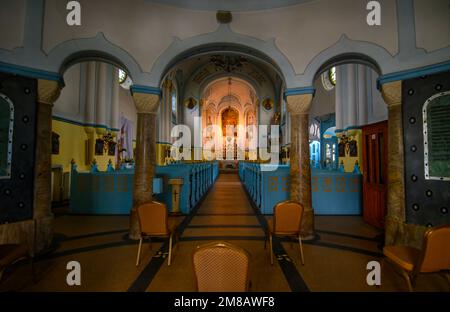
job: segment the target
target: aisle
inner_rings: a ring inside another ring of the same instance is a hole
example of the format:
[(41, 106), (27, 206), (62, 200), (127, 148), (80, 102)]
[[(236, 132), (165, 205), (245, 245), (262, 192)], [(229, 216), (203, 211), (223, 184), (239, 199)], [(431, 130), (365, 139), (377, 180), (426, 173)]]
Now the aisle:
[(175, 251), (174, 260), (170, 268), (165, 264), (161, 267), (146, 291), (195, 291), (195, 278), (193, 270), (192, 254), (197, 246), (214, 241), (226, 241), (239, 246), (247, 250), (251, 256), (250, 272), (252, 284), (252, 291), (291, 291), (283, 273), (278, 265), (270, 266), (268, 249), (264, 250), (264, 231), (248, 199), (237, 174), (220, 174), (216, 182), (184, 230)]

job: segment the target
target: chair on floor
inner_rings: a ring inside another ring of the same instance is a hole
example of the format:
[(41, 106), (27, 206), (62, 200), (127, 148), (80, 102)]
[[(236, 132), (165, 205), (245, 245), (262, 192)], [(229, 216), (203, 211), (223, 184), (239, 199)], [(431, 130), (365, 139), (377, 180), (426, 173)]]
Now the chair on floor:
[(1, 282), (3, 274), (7, 267), (12, 265), (17, 262), (24, 259), (29, 259), (31, 264), (33, 279), (34, 281), (34, 269), (33, 260), (30, 255), (28, 246), (25, 244), (2, 244), (0, 247), (0, 282)]
[(141, 237), (139, 243), (136, 262), (136, 266), (138, 266), (140, 262), (140, 256), (143, 239), (147, 237), (150, 241), (150, 250), (151, 248), (151, 237), (169, 237), (169, 243), (168, 264), (170, 267), (172, 258), (173, 235), (176, 234), (176, 223), (169, 222), (168, 213), (167, 208), (165, 204), (159, 202), (153, 201), (140, 205), (137, 209), (137, 213), (139, 222)]
[(450, 224), (447, 225), (431, 228), (427, 230), (424, 236), (423, 244), (421, 250), (412, 247), (404, 246), (388, 246), (384, 247), (383, 252), (387, 260), (395, 266), (406, 280), (409, 291), (413, 291), (413, 285), (418, 274), (423, 273), (442, 273), (450, 284)]
[(286, 237), (293, 237), (298, 238), (300, 251), (301, 261), (304, 266), (304, 260), (301, 236), (301, 225), (303, 213), (304, 210), (303, 205), (295, 201), (288, 200), (278, 203), (274, 208), (274, 214), (273, 219), (268, 219), (268, 232), (266, 236), (265, 245), (266, 249), (267, 237), (268, 236), (270, 243), (270, 257), (271, 263), (273, 266), (273, 236)]
[(197, 247), (193, 254), (193, 262), (197, 285), (197, 290), (201, 292), (239, 292), (248, 291), (250, 286), (249, 269), (249, 265), (250, 257), (249, 253), (245, 250), (232, 244), (224, 242), (213, 242)]

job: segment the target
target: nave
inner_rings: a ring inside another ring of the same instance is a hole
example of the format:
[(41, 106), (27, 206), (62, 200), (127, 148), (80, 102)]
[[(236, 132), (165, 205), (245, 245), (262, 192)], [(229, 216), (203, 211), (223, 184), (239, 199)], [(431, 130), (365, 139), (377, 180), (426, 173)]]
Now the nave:
[[(214, 241), (227, 241), (247, 250), (251, 254), (250, 268), (251, 291), (262, 292), (297, 291), (407, 291), (402, 277), (393, 270), (390, 265), (385, 265), (382, 272), (382, 285), (379, 289), (366, 284), (366, 265), (370, 260), (381, 260), (381, 231), (363, 222), (361, 216), (316, 216), (315, 221), (316, 236), (314, 241), (304, 241), (305, 265), (301, 266), (297, 242), (274, 239), (275, 263), (270, 265), (269, 250), (264, 248), (266, 219), (271, 217), (257, 214), (237, 174), (222, 174), (190, 215), (175, 217), (180, 233), (180, 239), (175, 245), (171, 266), (167, 266), (167, 239), (152, 240), (152, 249), (148, 248), (148, 242), (144, 245), (139, 267), (134, 266), (138, 241), (127, 239), (129, 216), (96, 216), (61, 214), (55, 218), (55, 244), (53, 252), (38, 258), (36, 264), (37, 283), (32, 282), (28, 263), (17, 264), (13, 272), (6, 272), (0, 290), (31, 291), (195, 291), (195, 277), (191, 255), (197, 246)], [(438, 275), (421, 275), (417, 280), (416, 291), (448, 291), (448, 283)], [(71, 287), (66, 284), (66, 263), (74, 260), (80, 262), (82, 281), (81, 286)]]

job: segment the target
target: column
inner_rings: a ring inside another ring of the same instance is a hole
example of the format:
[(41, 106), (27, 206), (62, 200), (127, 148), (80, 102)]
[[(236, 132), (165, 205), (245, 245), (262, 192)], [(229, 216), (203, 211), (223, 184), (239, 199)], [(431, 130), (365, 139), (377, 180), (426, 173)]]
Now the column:
[(404, 175), (404, 153), (403, 136), (402, 115), (401, 92), (401, 81), (387, 83), (382, 85), (381, 89), (383, 98), (388, 107), (388, 166), (387, 170), (388, 174), (387, 181), (387, 214), (385, 224), (385, 243), (388, 245), (399, 243), (403, 243), (405, 216), (405, 198)]
[(133, 192), (133, 207), (130, 216), (130, 227), (129, 238), (134, 239), (139, 239), (140, 237), (138, 221), (136, 211), (136, 207), (152, 200), (153, 186), (153, 178), (155, 174), (156, 148), (156, 123), (157, 111), (160, 99), (159, 94), (140, 93), (131, 91), (137, 111), (136, 143), (135, 162), (134, 187)]
[(357, 100), (358, 104), (358, 110), (357, 108), (358, 116), (358, 126), (367, 124), (367, 107), (368, 103), (367, 98), (367, 76), (368, 72), (367, 70), (367, 66), (363, 65), (357, 65), (357, 70), (358, 96)]
[(309, 155), (309, 110), (311, 105), (313, 94), (301, 94), (287, 97), (287, 106), (291, 116), (291, 137), (290, 160), (290, 198), (301, 203), (304, 208), (302, 227), (302, 236), (306, 239), (314, 239), (314, 214), (312, 205), (311, 184), (311, 173)]
[(347, 108), (346, 112), (347, 118), (347, 123), (343, 126), (348, 127), (352, 127), (357, 125), (357, 94), (355, 89), (357, 84), (356, 77), (356, 64), (347, 64), (347, 85), (346, 83), (347, 90), (347, 102), (346, 104)]
[(119, 69), (115, 67), (113, 69), (112, 85), (111, 112), (111, 128), (115, 129), (119, 129), (119, 113), (120, 109), (119, 94), (119, 87), (120, 89), (118, 78), (118, 73)]
[(86, 74), (86, 84), (85, 107), (85, 121), (88, 126), (84, 128), (88, 138), (89, 150), (87, 154), (88, 156), (85, 161), (85, 165), (89, 166), (93, 160), (95, 143), (95, 129), (93, 126), (95, 123), (96, 89), (96, 62), (91, 61), (87, 63)]
[[(106, 125), (106, 97), (107, 75), (107, 64), (103, 62), (99, 63), (98, 76), (97, 94), (96, 111), (96, 124), (102, 126)], [(106, 131), (106, 129), (102, 127), (96, 127), (97, 134), (104, 134)]]
[(336, 125), (336, 129), (342, 130), (343, 129), (342, 108), (342, 87), (345, 86), (342, 79), (342, 66), (336, 66), (336, 76), (335, 97), (335, 113)]
[(35, 252), (38, 253), (50, 247), (53, 237), (53, 214), (51, 210), (51, 146), (52, 124), (52, 110), (53, 104), (59, 96), (60, 92), (60, 87), (57, 81), (44, 80), (38, 79), (38, 97), (37, 118), (36, 141), (35, 167), (34, 186), (34, 197), (33, 218), (35, 222)]

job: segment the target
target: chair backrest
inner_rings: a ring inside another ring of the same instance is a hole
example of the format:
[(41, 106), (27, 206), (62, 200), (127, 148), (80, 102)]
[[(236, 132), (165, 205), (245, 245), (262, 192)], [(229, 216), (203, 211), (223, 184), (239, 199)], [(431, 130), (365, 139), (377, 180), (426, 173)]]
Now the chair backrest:
[(300, 230), (303, 213), (303, 205), (298, 202), (289, 200), (278, 203), (274, 208), (274, 234), (294, 234), (299, 232)]
[(224, 292), (240, 292), (248, 290), (249, 280), (249, 262), (250, 256), (244, 249), (225, 242), (213, 242), (198, 247), (194, 252), (193, 257), (193, 261), (197, 284), (197, 290), (203, 292), (219, 291)]
[(165, 204), (159, 202), (153, 201), (151, 202), (145, 203), (137, 207), (137, 210), (140, 228), (141, 233), (149, 235), (166, 235), (168, 232), (168, 214), (167, 209)]
[(425, 234), (423, 246), (422, 251), (422, 255), (418, 262), (416, 270), (419, 272), (437, 272), (443, 270), (450, 270), (450, 224), (447, 225), (435, 227), (428, 230)]

